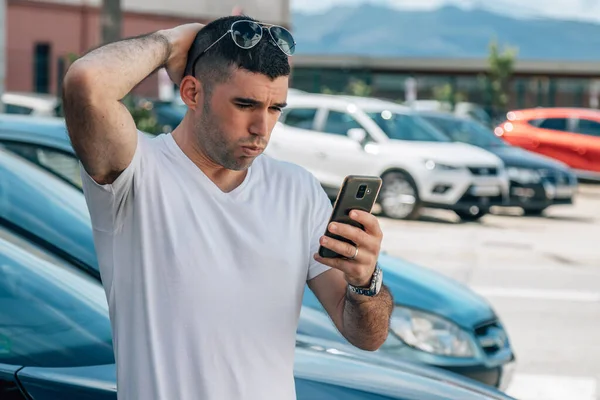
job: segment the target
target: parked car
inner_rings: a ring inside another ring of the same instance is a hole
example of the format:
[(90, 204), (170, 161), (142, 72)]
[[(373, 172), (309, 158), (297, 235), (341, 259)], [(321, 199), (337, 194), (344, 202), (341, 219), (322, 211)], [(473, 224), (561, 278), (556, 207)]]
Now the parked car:
[(468, 118), (476, 121), (488, 127), (492, 127), (493, 122), (492, 118), (485, 108), (478, 104), (469, 102), (457, 102), (454, 106), (448, 102), (444, 102), (436, 100), (417, 100), (410, 102), (408, 101), (403, 104), (419, 111), (438, 112), (450, 112), (459, 117)]
[(568, 108), (535, 108), (508, 112), (505, 120), (495, 129), (495, 133), (509, 143), (527, 150), (559, 160), (571, 167), (579, 178), (600, 181), (600, 111), (588, 109)]
[[(104, 290), (98, 281), (25, 236), (0, 225), (0, 398), (6, 400), (116, 400), (116, 373), (108, 308)], [(510, 400), (500, 392), (452, 374), (406, 363), (379, 360), (376, 355), (361, 355), (349, 349), (333, 351), (329, 345), (314, 338), (299, 336), (296, 345), (294, 371), (297, 399), (397, 400)]]
[(422, 207), (448, 208), (465, 220), (474, 221), (486, 214), (491, 206), (502, 202), (508, 191), (508, 179), (500, 159), (492, 154), (475, 146), (454, 142), (407, 107), (377, 99), (356, 97), (290, 93), (287, 106), (272, 134), (266, 153), (274, 157), (301, 165), (315, 175), (332, 198), (336, 196), (345, 176), (353, 174), (381, 176), (383, 182), (378, 201), (385, 216), (400, 219), (417, 219)]
[[(64, 181), (81, 190), (82, 186), (79, 162), (74, 153), (66, 128), (64, 119), (56, 117), (34, 117), (14, 115), (0, 114), (0, 147), (23, 157), (40, 167), (52, 173)], [(150, 137), (155, 136), (147, 133)]]
[[(396, 309), (392, 321), (395, 328), (390, 332), (385, 350), (398, 358), (441, 367), (501, 388), (508, 384), (514, 367), (515, 357), (505, 328), (489, 303), (466, 287), (437, 273), (382, 254), (379, 261), (386, 275), (386, 284), (391, 289), (396, 302)], [(0, 152), (0, 191), (3, 195), (3, 206), (0, 210), (0, 221), (23, 233), (32, 240), (99, 279), (97, 255), (94, 247), (91, 224), (84, 197), (81, 191), (59, 179), (50, 172), (42, 169), (12, 153)], [(321, 329), (309, 328), (317, 337), (334, 339), (341, 343), (346, 342), (331, 324)], [(302, 303), (320, 312), (325, 313), (311, 291), (307, 290)], [(310, 327), (301, 321), (300, 326)], [(301, 320), (306, 318), (303, 312)]]
[(454, 140), (471, 144), (482, 148), (495, 154), (504, 162), (510, 181), (509, 197), (506, 206), (521, 207), (526, 215), (541, 215), (546, 208), (553, 205), (559, 205), (572, 204), (577, 191), (578, 183), (576, 176), (567, 165), (551, 158), (533, 153), (509, 144), (496, 136), (491, 129), (473, 120), (457, 117), (447, 113), (433, 112), (423, 112), (419, 114)]
[(45, 117), (58, 115), (60, 106), (60, 101), (56, 96), (49, 94), (21, 92), (4, 92), (0, 99), (4, 106), (4, 112), (8, 114), (28, 115)]

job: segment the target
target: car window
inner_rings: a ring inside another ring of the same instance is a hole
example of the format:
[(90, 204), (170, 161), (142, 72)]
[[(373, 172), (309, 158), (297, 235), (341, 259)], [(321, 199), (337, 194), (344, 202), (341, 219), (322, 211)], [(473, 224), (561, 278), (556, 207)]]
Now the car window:
[(496, 136), (492, 131), (482, 124), (475, 121), (426, 116), (425, 119), (455, 141), (466, 143), (485, 148), (494, 147), (503, 147), (507, 146), (506, 142)]
[(17, 142), (3, 142), (2, 146), (8, 150), (20, 156), (49, 171), (78, 188), (82, 188), (82, 184), (78, 159), (70, 154), (53, 149), (25, 143)]
[(532, 126), (536, 127), (540, 127), (540, 124), (544, 122), (544, 119), (538, 119), (540, 118), (536, 119), (527, 120), (527, 123)]
[(303, 129), (313, 129), (315, 117), (317, 113), (317, 109), (311, 108), (295, 108), (289, 109), (285, 113), (282, 119), (283, 123), (290, 126)]
[(33, 109), (28, 107), (27, 107), (8, 103), (4, 105), (4, 112), (8, 114), (13, 114), (28, 115), (32, 113)]
[(577, 128), (577, 132), (582, 134), (600, 137), (600, 123), (592, 120), (584, 119), (579, 119)]
[(379, 126), (390, 139), (413, 141), (440, 142), (450, 142), (453, 140), (442, 132), (419, 116), (395, 113), (387, 111), (381, 112), (373, 112), (368, 114)]
[(105, 292), (99, 282), (67, 263), (0, 226), (0, 311), (0, 363), (15, 365), (49, 367), (71, 367), (114, 363), (111, 334), (111, 329)]
[(349, 129), (358, 128), (363, 128), (359, 122), (351, 115), (347, 113), (335, 111), (329, 111), (327, 117), (323, 130), (323, 132), (332, 134), (341, 135), (346, 135)]
[(548, 118), (543, 121), (539, 123), (538, 127), (544, 129), (563, 131), (567, 131), (568, 124), (568, 120), (565, 118)]

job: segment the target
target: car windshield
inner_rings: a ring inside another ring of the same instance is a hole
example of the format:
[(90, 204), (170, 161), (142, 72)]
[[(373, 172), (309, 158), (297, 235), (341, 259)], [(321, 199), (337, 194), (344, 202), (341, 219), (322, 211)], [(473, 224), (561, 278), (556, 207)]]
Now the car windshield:
[(0, 364), (47, 367), (73, 367), (114, 363), (110, 323), (107, 303), (104, 290), (97, 280), (80, 271), (70, 264), (6, 229), (0, 226), (0, 311)]
[(489, 129), (476, 121), (451, 118), (435, 117), (426, 116), (425, 119), (430, 122), (455, 141), (466, 143), (485, 148), (498, 147), (508, 146), (503, 140), (499, 138)]
[(434, 142), (451, 142), (452, 140), (419, 116), (415, 115), (396, 113), (386, 110), (374, 112), (367, 112), (368, 116), (373, 119), (390, 139), (411, 141)]
[(90, 269), (97, 274), (98, 268), (98, 263), (93, 240), (90, 217), (83, 193), (59, 179), (52, 174), (17, 156), (5, 151), (0, 151), (0, 191), (3, 195), (2, 207), (0, 207), (0, 218), (7, 223), (24, 231), (57, 249), (68, 258), (86, 269)]

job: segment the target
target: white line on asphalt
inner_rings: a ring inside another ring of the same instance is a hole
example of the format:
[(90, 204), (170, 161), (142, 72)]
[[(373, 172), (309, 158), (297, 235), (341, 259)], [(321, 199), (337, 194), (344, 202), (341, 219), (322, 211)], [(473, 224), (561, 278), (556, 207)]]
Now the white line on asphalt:
[(535, 289), (515, 288), (487, 287), (472, 287), (476, 292), (485, 297), (518, 298), (545, 300), (554, 300), (580, 302), (600, 302), (600, 292), (580, 291), (556, 290)]
[(540, 375), (520, 374), (516, 373), (506, 393), (511, 396), (519, 400), (596, 400), (598, 395), (597, 388), (597, 382), (594, 378), (545, 375)]

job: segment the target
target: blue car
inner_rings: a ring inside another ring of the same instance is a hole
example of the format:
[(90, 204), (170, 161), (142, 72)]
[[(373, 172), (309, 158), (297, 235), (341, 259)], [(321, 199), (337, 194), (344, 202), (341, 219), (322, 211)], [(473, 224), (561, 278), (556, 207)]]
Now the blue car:
[[(510, 382), (515, 363), (515, 357), (505, 328), (488, 302), (465, 286), (428, 269), (382, 254), (379, 260), (385, 275), (385, 284), (391, 289), (396, 305), (391, 322), (391, 329), (387, 340), (379, 351), (402, 360), (407, 360), (445, 369), (504, 390)], [(64, 121), (58, 119), (52, 120), (2, 116), (0, 120), (0, 145), (54, 174), (69, 185), (32, 181), (31, 174), (14, 170), (9, 174), (14, 182), (13, 187), (22, 189), (12, 191), (5, 202), (15, 206), (1, 211), (0, 217), (14, 226), (31, 233), (74, 264), (99, 278), (98, 268), (87, 208), (80, 188), (78, 163), (65, 131)], [(324, 310), (312, 292), (307, 288), (303, 302), (305, 306), (298, 329), (299, 333), (348, 344), (330, 321), (314, 323), (315, 318), (303, 318), (309, 309), (324, 314)], [(53, 211), (48, 212), (50, 203)]]
[[(107, 304), (104, 291), (99, 281), (83, 272), (76, 266), (56, 255), (37, 241), (0, 224), (0, 400), (116, 400), (116, 374)], [(333, 350), (327, 342), (299, 335), (296, 343), (294, 373), (297, 400), (334, 400), (338, 399), (363, 400), (509, 400), (510, 398), (492, 389), (466, 382), (451, 375), (408, 364), (356, 354), (351, 349)], [(19, 170), (24, 167), (0, 151), (3, 175), (5, 162), (13, 162)], [(31, 166), (25, 166), (35, 175)]]

